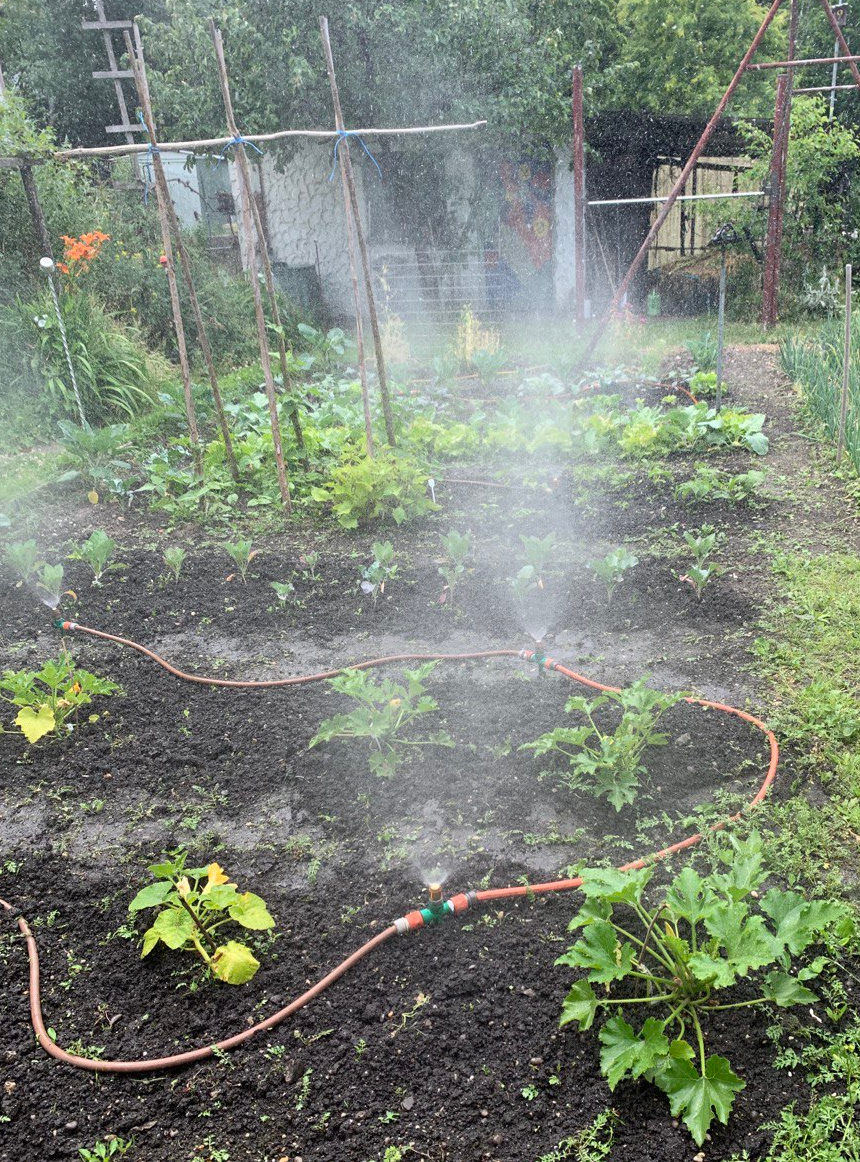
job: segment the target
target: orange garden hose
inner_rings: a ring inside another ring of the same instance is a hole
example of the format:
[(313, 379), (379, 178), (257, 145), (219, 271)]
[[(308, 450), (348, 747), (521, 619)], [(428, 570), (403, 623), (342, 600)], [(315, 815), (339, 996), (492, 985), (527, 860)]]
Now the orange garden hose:
[[(31, 1022), (38, 1042), (49, 1055), (67, 1065), (94, 1072), (143, 1073), (189, 1065), (238, 1046), (259, 1033), (276, 1026), (314, 999), (368, 954), (397, 934), (405, 934), (434, 921), (444, 914), (458, 914), (479, 902), (509, 899), (578, 888), (582, 883), (581, 876), (534, 885), (521, 885), (463, 893), (450, 898), (434, 911), (423, 909), (410, 912), (383, 929), (285, 1007), (256, 1024), (219, 1042), (157, 1059), (117, 1060), (89, 1059), (68, 1052), (58, 1046), (47, 1032), (41, 1010), (39, 957), (36, 942), (27, 920), (19, 914), (17, 921), (19, 931), (25, 938), (29, 962), (29, 998)], [(321, 681), (338, 675), (343, 669), (282, 679), (255, 681), (228, 680), (189, 674), (176, 668), (147, 647), (130, 640), (69, 621), (57, 620), (56, 625), (66, 631), (77, 631), (133, 648), (154, 661), (176, 677), (201, 684), (239, 688), (269, 688)], [(370, 659), (348, 668), (369, 669), (391, 663), (432, 660), (462, 660), (513, 657), (535, 662), (541, 669), (552, 670), (577, 683), (605, 692), (618, 692), (618, 688), (604, 685), (581, 675), (535, 650), (506, 649), (454, 654), (406, 654)], [(686, 702), (734, 715), (760, 729), (769, 741), (770, 757), (766, 774), (747, 810), (762, 802), (775, 776), (779, 755), (775, 735), (762, 721), (747, 712), (725, 704), (687, 696)], [(659, 851), (623, 865), (619, 870), (634, 870), (699, 844), (705, 835), (697, 833)], [(708, 831), (718, 831), (740, 818), (742, 811), (711, 826)], [(0, 898), (0, 905), (8, 914), (14, 911), (11, 904)]]

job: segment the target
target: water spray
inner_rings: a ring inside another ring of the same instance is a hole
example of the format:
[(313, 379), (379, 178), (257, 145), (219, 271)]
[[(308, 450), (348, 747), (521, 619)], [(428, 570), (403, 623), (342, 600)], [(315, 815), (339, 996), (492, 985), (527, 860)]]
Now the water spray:
[(45, 271), (59, 328), (66, 361), (82, 427), (86, 428), (89, 426), (86, 419), (70, 352), (64, 320), (62, 314), (54, 276), (55, 264), (52, 258), (45, 256), (40, 259), (40, 267)]
[[(444, 873), (434, 868), (427, 883), (429, 903), (396, 919), (366, 942), (285, 1007), (261, 1021), (223, 1040), (159, 1059), (113, 1060), (87, 1058), (65, 1051), (47, 1031), (41, 1009), (39, 956), (35, 938), (24, 915), (17, 914), (17, 928), (25, 940), (29, 963), (29, 1002), (31, 1022), (38, 1044), (57, 1061), (88, 1071), (133, 1074), (147, 1073), (192, 1064), (239, 1046), (260, 1032), (275, 1027), (313, 1000), (367, 955), (396, 935), (404, 936), (425, 927), (437, 925), (484, 902), (532, 898), (539, 895), (579, 889), (583, 883), (580, 876), (548, 882), (468, 891), (443, 899)], [(768, 741), (770, 756), (766, 774), (746, 809), (666, 847), (620, 866), (621, 872), (637, 870), (697, 846), (708, 833), (722, 831), (765, 798), (776, 774), (780, 751), (773, 733), (764, 722), (745, 711), (728, 705), (689, 696), (683, 701), (732, 715), (759, 729)], [(503, 649), (460, 654), (409, 654), (370, 659), (348, 668), (367, 669), (400, 662), (517, 658), (533, 663), (541, 673), (552, 671), (576, 683), (604, 692), (618, 692), (618, 688), (605, 685), (579, 674), (537, 649)], [(64, 632), (77, 631), (135, 649), (181, 679), (207, 685), (240, 688), (269, 688), (321, 681), (342, 673), (343, 669), (282, 679), (255, 681), (219, 679), (185, 673), (139, 643), (58, 617), (53, 624)], [(16, 909), (0, 898), (0, 911), (13, 918)]]

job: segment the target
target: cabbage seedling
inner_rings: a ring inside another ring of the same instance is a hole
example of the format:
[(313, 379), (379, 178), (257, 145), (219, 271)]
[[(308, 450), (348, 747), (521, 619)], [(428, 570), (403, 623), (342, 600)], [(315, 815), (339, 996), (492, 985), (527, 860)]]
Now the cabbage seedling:
[(93, 585), (101, 586), (101, 578), (107, 569), (116, 547), (116, 542), (102, 530), (95, 530), (85, 542), (74, 546), (69, 553), (69, 559), (84, 561), (91, 569), (93, 573)]
[(321, 554), (317, 551), (303, 553), (299, 559), (302, 569), (302, 574), (306, 580), (312, 581), (316, 581), (320, 579), (317, 569)]
[[(622, 1079), (646, 1078), (667, 1095), (672, 1116), (683, 1120), (696, 1143), (701, 1146), (715, 1117), (726, 1124), (737, 1093), (746, 1086), (725, 1057), (706, 1053), (706, 1031), (713, 1013), (765, 1004), (783, 1007), (813, 1004), (818, 998), (804, 983), (816, 977), (829, 961), (821, 955), (793, 973), (792, 960), (830, 931), (835, 942), (846, 943), (854, 928), (846, 905), (773, 888), (758, 898), (758, 890), (766, 878), (760, 836), (754, 832), (744, 841), (732, 836), (718, 854), (725, 868), (703, 878), (689, 866), (673, 879), (652, 905), (645, 900), (645, 889), (655, 872), (654, 866), (626, 873), (603, 867), (582, 871), (584, 903), (568, 927), (578, 938), (555, 963), (584, 971), (564, 1000), (561, 1022), (589, 1030), (601, 1010), (609, 1015), (599, 1032), (601, 1069), (612, 1091)], [(726, 992), (741, 980), (746, 981), (741, 994)]]
[(295, 587), (291, 581), (285, 582), (270, 582), (270, 585), (274, 592), (282, 608), (285, 608), (288, 601), (295, 592)]
[(638, 565), (638, 558), (622, 546), (606, 554), (605, 558), (589, 561), (588, 568), (606, 585), (607, 601), (611, 602), (614, 593), (622, 581), (626, 571)]
[(173, 577), (174, 583), (178, 583), (183, 564), (186, 557), (186, 550), (180, 546), (171, 546), (164, 550), (163, 557), (164, 563), (170, 571)]
[(14, 573), (25, 583), (35, 574), (39, 566), (39, 555), (35, 539), (24, 542), (17, 542), (8, 545), (5, 552), (7, 563)]
[(372, 596), (374, 605), (379, 595), (384, 593), (386, 583), (396, 577), (398, 566), (393, 563), (394, 553), (393, 545), (389, 541), (373, 543), (371, 548), (373, 555), (373, 562), (362, 570), (362, 578), (360, 585), (362, 592)]
[(150, 908), (159, 908), (154, 921), (144, 934), (141, 957), (146, 957), (160, 942), (176, 951), (192, 951), (199, 955), (213, 976), (229, 984), (242, 984), (252, 979), (260, 964), (246, 944), (231, 939), (221, 944), (218, 932), (223, 926), (232, 923), (251, 931), (265, 931), (275, 926), (263, 898), (251, 892), (240, 893), (216, 862), (205, 867), (190, 869), (185, 868), (186, 853), (181, 852), (148, 868), (155, 881), (139, 891), (128, 907), (132, 915)]
[(41, 565), (38, 574), (37, 586), (45, 595), (44, 599), (52, 609), (58, 606), (62, 592), (64, 574), (63, 565), (51, 565), (46, 563)]
[(452, 530), (442, 539), (447, 555), (447, 561), (440, 566), (438, 571), (445, 581), (445, 589), (440, 599), (441, 603), (447, 600), (449, 605), (453, 605), (456, 588), (465, 572), (465, 562), (471, 549), (471, 536), (467, 533), (462, 533)]
[(685, 531), (683, 535), (684, 540), (694, 557), (694, 564), (678, 579), (691, 585), (694, 589), (698, 602), (702, 600), (704, 589), (709, 581), (717, 572), (716, 567), (708, 562), (707, 558), (714, 548), (718, 539), (718, 535), (712, 526), (705, 525), (699, 531)]
[(224, 546), (225, 550), (235, 563), (242, 579), (243, 583), (246, 583), (248, 569), (251, 561), (257, 554), (257, 550), (252, 549), (252, 541), (240, 540), (234, 543), (229, 542)]

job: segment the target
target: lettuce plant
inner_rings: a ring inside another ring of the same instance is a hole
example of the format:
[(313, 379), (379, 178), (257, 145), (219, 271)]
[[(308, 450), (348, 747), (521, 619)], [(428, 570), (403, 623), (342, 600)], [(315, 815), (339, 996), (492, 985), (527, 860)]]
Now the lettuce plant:
[[(641, 756), (647, 746), (667, 745), (669, 737), (656, 729), (659, 719), (667, 710), (685, 697), (684, 693), (664, 694), (648, 687), (644, 679), (640, 679), (620, 691), (608, 691), (591, 700), (575, 695), (568, 699), (565, 709), (569, 712), (578, 712), (585, 716), (587, 722), (577, 727), (558, 727), (523, 746), (539, 756), (557, 752), (568, 760), (568, 768), (552, 775), (571, 790), (585, 790), (597, 798), (606, 797), (616, 811), (635, 800), (642, 775), (647, 773)], [(621, 708), (621, 718), (613, 730), (599, 727), (594, 717), (599, 708), (613, 704)]]
[(260, 964), (247, 945), (231, 939), (221, 944), (216, 935), (224, 925), (234, 924), (251, 931), (264, 931), (274, 927), (274, 922), (262, 897), (250, 892), (240, 892), (216, 862), (205, 867), (189, 869), (185, 867), (186, 853), (177, 852), (170, 858), (147, 868), (155, 881), (139, 891), (129, 905), (131, 915), (152, 908), (158, 908), (154, 921), (144, 934), (141, 957), (146, 957), (160, 942), (176, 951), (192, 951), (199, 955), (213, 976), (229, 984), (242, 984), (253, 978)]
[(332, 689), (351, 698), (357, 705), (349, 712), (324, 720), (309, 743), (309, 748), (336, 738), (366, 740), (369, 747), (368, 761), (371, 771), (378, 776), (391, 777), (413, 747), (430, 745), (453, 746), (454, 742), (444, 729), (419, 738), (411, 732), (410, 726), (423, 716), (438, 710), (438, 703), (426, 690), (424, 681), (436, 667), (437, 662), (428, 662), (412, 670), (403, 670), (404, 683), (400, 684), (388, 679), (377, 680), (364, 670), (349, 669), (328, 682)]
[[(812, 1004), (819, 998), (805, 983), (820, 974), (828, 959), (821, 955), (795, 971), (792, 960), (831, 931), (835, 940), (844, 942), (851, 934), (850, 914), (844, 905), (774, 888), (758, 897), (758, 890), (766, 879), (760, 835), (753, 833), (745, 841), (732, 837), (718, 852), (724, 868), (703, 878), (689, 866), (673, 879), (652, 904), (645, 901), (645, 889), (654, 874), (655, 866), (627, 873), (605, 868), (583, 870), (583, 905), (568, 927), (578, 937), (556, 963), (584, 971), (564, 1001), (561, 1022), (589, 1030), (599, 1013), (607, 1014), (599, 1033), (601, 1069), (612, 1090), (621, 1080), (644, 1078), (667, 1094), (672, 1116), (682, 1119), (698, 1146), (702, 1144), (714, 1117), (725, 1125), (737, 1093), (746, 1086), (725, 1057), (707, 1052), (706, 1037), (711, 1017), (720, 1011), (771, 1004), (782, 1007)], [(730, 991), (741, 980), (747, 981), (742, 993)]]

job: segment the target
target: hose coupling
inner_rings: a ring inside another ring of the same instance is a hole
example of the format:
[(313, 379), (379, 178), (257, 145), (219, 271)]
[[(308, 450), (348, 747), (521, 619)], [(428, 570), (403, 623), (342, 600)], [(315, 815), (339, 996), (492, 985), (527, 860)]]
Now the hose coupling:
[(55, 618), (53, 622), (54, 627), (64, 631), (68, 631), (77, 629), (77, 624), (78, 623), (61, 618)]
[(537, 649), (524, 649), (520, 651), (520, 656), (525, 660), (530, 661), (537, 666), (539, 674), (546, 670), (554, 669), (556, 665), (555, 660), (547, 656), (544, 652)]
[[(398, 935), (405, 935), (418, 928), (438, 924), (450, 916), (460, 914), (476, 904), (478, 896), (475, 891), (458, 894), (446, 900), (431, 898), (430, 904), (423, 908), (415, 910), (397, 919), (393, 923)], [(431, 885), (431, 889), (439, 886), (441, 898), (441, 885)]]

